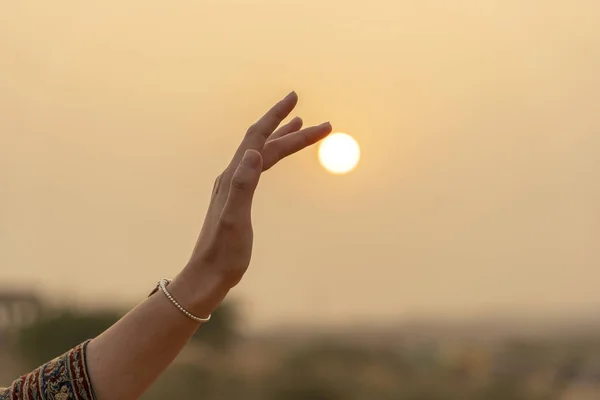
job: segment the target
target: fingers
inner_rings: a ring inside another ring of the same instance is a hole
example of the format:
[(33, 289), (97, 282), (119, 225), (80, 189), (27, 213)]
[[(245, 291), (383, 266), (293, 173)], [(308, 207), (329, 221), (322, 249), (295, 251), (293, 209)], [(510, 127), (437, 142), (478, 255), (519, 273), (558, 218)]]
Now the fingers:
[(284, 136), (293, 132), (300, 130), (303, 124), (303, 120), (299, 117), (295, 117), (286, 124), (282, 126), (269, 136), (268, 141), (271, 141)]
[(266, 171), (282, 159), (307, 147), (319, 141), (328, 135), (332, 130), (331, 124), (327, 122), (320, 125), (307, 128), (284, 136), (268, 142), (265, 146), (263, 152), (263, 170)]
[(258, 151), (250, 149), (246, 151), (242, 159), (234, 173), (231, 180), (228, 196), (223, 211), (222, 220), (227, 223), (231, 223), (235, 224), (240, 218), (249, 218), (251, 213), (251, 208), (253, 196), (261, 175), (263, 160), (261, 155)]
[(244, 140), (247, 149), (253, 149), (261, 151), (267, 139), (279, 125), (291, 112), (295, 107), (299, 98), (295, 92), (291, 92), (284, 99), (280, 101), (274, 106), (262, 117), (248, 129)]
[(267, 139), (279, 125), (291, 112), (295, 107), (299, 98), (295, 92), (292, 92), (276, 104), (264, 115), (255, 123), (249, 128), (246, 134), (229, 165), (228, 170), (237, 166), (248, 148), (253, 149), (261, 152)]

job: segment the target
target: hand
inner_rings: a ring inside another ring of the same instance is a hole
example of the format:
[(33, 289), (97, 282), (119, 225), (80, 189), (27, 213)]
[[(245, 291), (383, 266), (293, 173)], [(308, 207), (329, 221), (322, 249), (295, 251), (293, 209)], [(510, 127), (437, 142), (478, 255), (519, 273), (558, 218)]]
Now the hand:
[[(214, 310), (230, 289), (240, 282), (250, 263), (253, 239), (253, 232), (251, 220), (251, 211), (253, 196), (262, 172), (267, 170), (284, 158), (326, 137), (331, 131), (331, 125), (327, 123), (302, 129), (302, 120), (296, 117), (286, 124), (277, 129), (280, 124), (296, 106), (298, 98), (293, 91), (274, 106), (254, 124), (249, 128), (229, 165), (216, 179), (208, 211), (198, 240), (190, 260), (181, 275), (188, 282), (186, 286), (195, 285), (197, 296), (194, 300), (193, 304), (203, 304), (199, 311), (206, 315)], [(170, 285), (176, 285), (176, 280)]]

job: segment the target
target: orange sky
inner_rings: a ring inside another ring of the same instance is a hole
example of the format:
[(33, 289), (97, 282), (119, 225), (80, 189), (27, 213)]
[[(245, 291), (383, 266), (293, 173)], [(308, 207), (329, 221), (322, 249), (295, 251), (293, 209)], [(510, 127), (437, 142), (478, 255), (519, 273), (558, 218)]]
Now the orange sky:
[(272, 0), (224, 1), (107, 0), (100, 2), (22, 0), (4, 3), (0, 21), (0, 278), (5, 285), (33, 284), (53, 298), (130, 303), (143, 297), (160, 277), (174, 275), (188, 258), (203, 218), (213, 179), (225, 164), (247, 126), (277, 99), (294, 89), (301, 95), (298, 112), (308, 124), (330, 119), (335, 129), (352, 134), (362, 144), (362, 161), (354, 173), (341, 177), (329, 175), (318, 165), (315, 148), (286, 161), (264, 176), (255, 205), (256, 247), (251, 270), (234, 295), (243, 299), (254, 326), (294, 322), (338, 323), (361, 319), (384, 321), (426, 311), (453, 314), (502, 308), (545, 312), (600, 305), (600, 62), (600, 4), (596, 0), (564, 1), (437, 0), (352, 2), (337, 0), (286, 2)]

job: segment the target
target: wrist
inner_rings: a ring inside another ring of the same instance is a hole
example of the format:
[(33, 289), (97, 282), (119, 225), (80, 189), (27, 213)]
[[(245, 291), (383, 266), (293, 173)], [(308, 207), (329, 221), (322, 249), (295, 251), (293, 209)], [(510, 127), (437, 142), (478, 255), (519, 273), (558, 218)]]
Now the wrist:
[(172, 281), (168, 287), (171, 294), (183, 307), (191, 313), (199, 317), (206, 318), (215, 311), (227, 294), (229, 290), (218, 277), (210, 274), (205, 270), (194, 268), (188, 266), (181, 271)]

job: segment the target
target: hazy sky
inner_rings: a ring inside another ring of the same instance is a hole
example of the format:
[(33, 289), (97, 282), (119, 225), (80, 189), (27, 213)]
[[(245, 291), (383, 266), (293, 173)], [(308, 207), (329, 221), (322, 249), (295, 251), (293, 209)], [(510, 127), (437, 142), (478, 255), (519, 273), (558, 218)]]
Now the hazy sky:
[(448, 0), (352, 2), (337, 0), (168, 1), (164, 0), (44, 1), (3, 1), (0, 16), (0, 278), (3, 285), (34, 285), (55, 300), (76, 299), (84, 304), (105, 301), (128, 304), (143, 298), (159, 278), (173, 276), (187, 260), (203, 218), (214, 176), (224, 167), (246, 128), (270, 105), (294, 88), (300, 95), (299, 113), (308, 124), (330, 119), (335, 130), (352, 134), (362, 144), (362, 161), (354, 172), (343, 177), (329, 175), (318, 165), (315, 148), (286, 161), (264, 175), (255, 205), (256, 244), (252, 267), (234, 295), (243, 299), (254, 326), (293, 322), (345, 322), (357, 319), (388, 320), (427, 311), (452, 314), (501, 308), (547, 312), (600, 305), (600, 3), (596, 0)]

